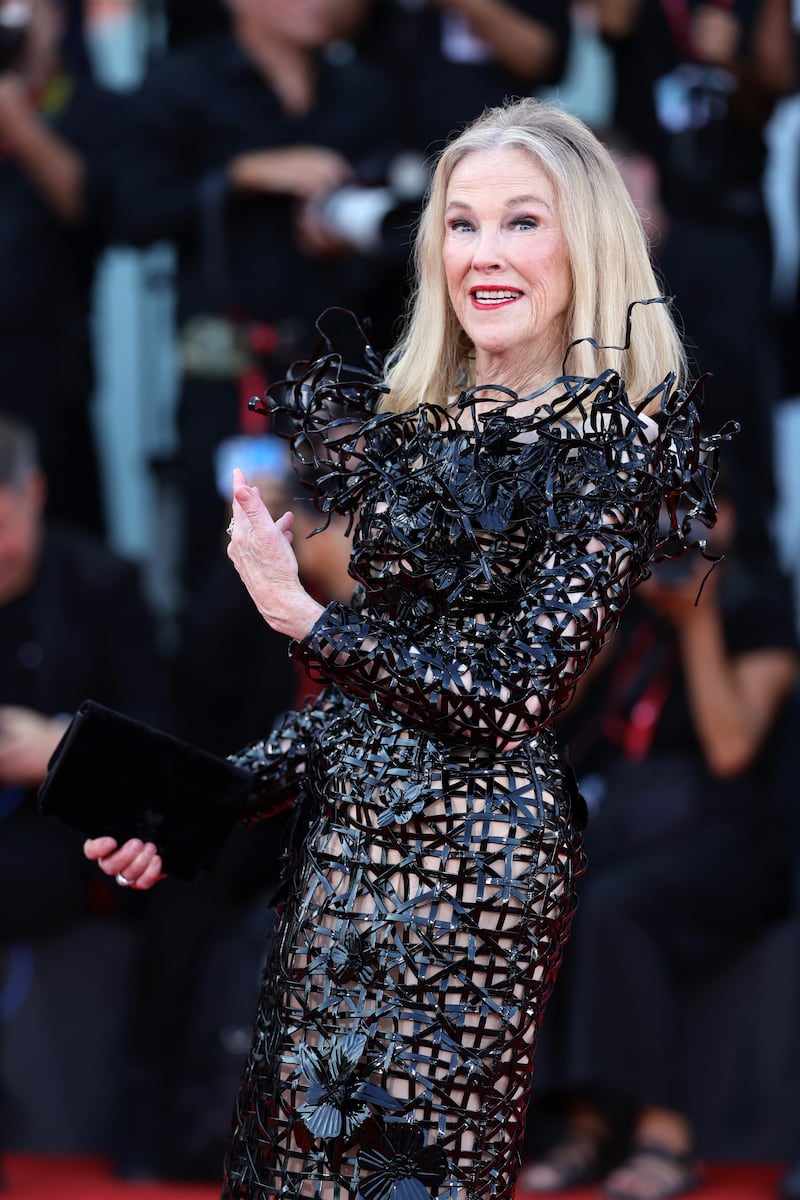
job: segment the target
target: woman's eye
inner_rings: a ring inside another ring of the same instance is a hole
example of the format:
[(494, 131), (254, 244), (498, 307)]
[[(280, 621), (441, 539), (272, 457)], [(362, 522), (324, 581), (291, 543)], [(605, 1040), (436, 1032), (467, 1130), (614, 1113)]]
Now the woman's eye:
[(535, 217), (527, 216), (514, 218), (511, 223), (513, 227), (525, 230), (528, 229), (534, 229), (538, 227), (538, 222)]
[(464, 218), (455, 218), (450, 221), (449, 226), (450, 230), (454, 232), (460, 232), (469, 231), (473, 228), (471, 222)]

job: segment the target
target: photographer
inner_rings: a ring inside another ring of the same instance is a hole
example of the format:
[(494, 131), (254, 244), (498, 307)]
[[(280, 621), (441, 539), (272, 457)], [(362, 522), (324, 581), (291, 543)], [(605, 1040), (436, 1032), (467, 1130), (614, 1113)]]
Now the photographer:
[(98, 537), (44, 519), (47, 479), (40, 465), (36, 438), (31, 427), (0, 413), (0, 829), (0, 941), (41, 936), (86, 912), (89, 902), (86, 873), (76, 864), (73, 838), (64, 830), (41, 820), (34, 792), (46, 775), (49, 760), (75, 709), (90, 695), (141, 720), (164, 724), (171, 720), (165, 663), (157, 646), (152, 615), (143, 594), (137, 566), (108, 549)]
[(499, 105), (506, 97), (535, 94), (537, 89), (558, 82), (564, 72), (570, 35), (569, 5), (548, 0), (372, 0), (369, 17), (357, 43), (392, 83), (394, 116), (392, 138), (397, 154), (388, 184), (394, 200), (378, 230), (381, 243), (380, 272), (367, 305), (380, 346), (393, 344), (402, 297), (406, 294), (407, 266), (415, 215), (421, 207), (428, 165), (453, 131), (462, 128), (485, 108)]
[(668, 218), (664, 239), (654, 248), (669, 291), (673, 294), (697, 361), (713, 376), (704, 405), (709, 429), (729, 417), (739, 421), (743, 431), (729, 449), (740, 536), (756, 553), (764, 541), (774, 499), (772, 450), (773, 412), (777, 397), (776, 349), (771, 318), (772, 244), (762, 184), (768, 151), (764, 131), (777, 102), (794, 85), (794, 48), (788, 0), (596, 0), (600, 27), (613, 52), (616, 83), (615, 126), (658, 165), (661, 198)]
[(1, 409), (35, 425), (49, 482), (49, 514), (102, 532), (103, 526), (95, 450), (88, 410), (93, 383), (89, 328), (90, 294), (97, 257), (108, 236), (107, 176), (109, 155), (121, 132), (123, 101), (70, 68), (61, 50), (66, 28), (66, 10), (60, 0), (0, 0), (0, 376), (2, 380)]
[(177, 317), (182, 371), (176, 471), (183, 520), (182, 582), (193, 587), (217, 554), (218, 499), (212, 459), (217, 444), (247, 428), (246, 401), (284, 374), (291, 360), (309, 352), (316, 342), (315, 317), (330, 302), (359, 309), (365, 263), (340, 239), (298, 225), (300, 207), (355, 179), (361, 165), (381, 158), (389, 124), (389, 98), (381, 74), (351, 55), (332, 53), (366, 10), (368, 0), (328, 0), (315, 6), (286, 0), (227, 0), (231, 29), (186, 45), (153, 68), (134, 100), (135, 130), (118, 169), (116, 203), (126, 238), (137, 245), (168, 238), (177, 248)]
[(460, 128), (483, 109), (500, 103), (508, 95), (524, 95), (544, 85), (558, 82), (564, 70), (569, 36), (569, 5), (540, 0), (375, 0), (362, 40), (365, 50), (392, 75), (396, 98), (396, 138), (399, 145), (427, 156), (439, 149), (453, 130)]
[(710, 565), (702, 560), (659, 563), (638, 590), (608, 656), (590, 676), (583, 696), (561, 725), (591, 814), (585, 840), (589, 866), (561, 983), (545, 1027), (549, 1065), (537, 1081), (538, 1097), (557, 1098), (565, 1119), (565, 1135), (522, 1175), (523, 1190), (538, 1194), (567, 1189), (607, 1175), (603, 1192), (620, 1200), (660, 1200), (690, 1192), (702, 1176), (685, 1094), (680, 1018), (683, 987), (730, 956), (790, 907), (790, 863), (783, 837), (783, 757), (797, 736), (797, 706), (790, 700), (799, 669), (792, 594), (778, 568), (754, 567), (740, 552), (734, 506), (722, 497), (709, 551), (728, 556), (702, 583)]

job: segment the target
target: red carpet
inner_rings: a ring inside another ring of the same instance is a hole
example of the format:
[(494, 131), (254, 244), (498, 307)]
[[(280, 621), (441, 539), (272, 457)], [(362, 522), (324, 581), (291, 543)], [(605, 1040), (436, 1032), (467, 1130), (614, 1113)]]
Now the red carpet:
[[(116, 1179), (102, 1162), (94, 1159), (50, 1158), (12, 1154), (5, 1162), (6, 1189), (2, 1194), (2, 1200), (218, 1200), (219, 1188), (214, 1184), (187, 1184), (123, 1183)], [(725, 1164), (709, 1166), (704, 1186), (693, 1193), (693, 1200), (775, 1200), (777, 1183), (782, 1173), (781, 1167)], [(593, 1187), (560, 1194), (560, 1200), (597, 1200), (601, 1194)], [(525, 1200), (524, 1192), (517, 1199)]]
[[(703, 1186), (691, 1193), (692, 1200), (776, 1200), (778, 1182), (786, 1168), (751, 1164), (743, 1165), (725, 1163), (707, 1166)], [(559, 1194), (558, 1200), (602, 1200), (602, 1192), (596, 1187), (586, 1187)], [(525, 1193), (519, 1192), (516, 1200), (527, 1200)]]
[(125, 1183), (114, 1177), (102, 1161), (92, 1159), (10, 1155), (4, 1161), (5, 1191), (0, 1192), (3, 1200), (105, 1200), (219, 1200), (220, 1188), (214, 1184), (184, 1184), (167, 1185), (152, 1183)]

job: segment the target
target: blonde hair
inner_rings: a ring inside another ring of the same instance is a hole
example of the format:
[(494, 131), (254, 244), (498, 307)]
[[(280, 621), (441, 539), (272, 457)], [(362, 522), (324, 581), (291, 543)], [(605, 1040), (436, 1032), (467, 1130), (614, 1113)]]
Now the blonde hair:
[[(686, 381), (686, 356), (668, 303), (640, 304), (632, 311), (632, 341), (628, 350), (606, 349), (624, 345), (628, 311), (632, 303), (661, 295), (641, 221), (609, 152), (581, 120), (551, 105), (527, 97), (487, 110), (446, 146), (434, 170), (418, 228), (414, 252), (415, 286), (408, 307), (405, 332), (390, 356), (387, 382), (391, 390), (382, 407), (405, 412), (423, 402), (441, 404), (462, 388), (493, 381), (474, 379), (471, 343), (460, 326), (448, 298), (443, 262), (446, 195), (453, 169), (471, 152), (506, 146), (526, 150), (553, 185), (572, 270), (573, 293), (563, 352), (574, 341), (566, 366), (569, 374), (594, 378), (609, 367), (624, 377), (631, 401), (638, 402), (672, 371), (680, 385)], [(601, 349), (588, 344), (591, 337)]]

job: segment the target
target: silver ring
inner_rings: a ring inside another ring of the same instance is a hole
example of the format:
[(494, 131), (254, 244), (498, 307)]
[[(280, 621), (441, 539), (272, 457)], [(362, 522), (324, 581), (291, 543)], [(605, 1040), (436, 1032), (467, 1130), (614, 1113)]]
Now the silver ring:
[(133, 886), (133, 881), (129, 880), (121, 873), (117, 873), (115, 877), (115, 882), (121, 887), (129, 887)]
[(235, 523), (234, 518), (232, 518), (228, 525), (226, 529), (226, 533), (230, 536), (233, 534), (234, 530)]

